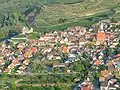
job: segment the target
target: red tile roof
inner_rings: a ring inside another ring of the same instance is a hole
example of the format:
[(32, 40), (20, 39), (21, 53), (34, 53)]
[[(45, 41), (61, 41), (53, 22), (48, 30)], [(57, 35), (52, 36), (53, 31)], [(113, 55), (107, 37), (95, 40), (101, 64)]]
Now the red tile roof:
[(29, 58), (28, 60), (27, 58), (23, 63), (26, 65), (28, 65), (30, 62)]
[(65, 53), (69, 53), (69, 47), (64, 46), (62, 49), (62, 52)]
[(97, 35), (97, 41), (104, 42), (106, 38), (106, 34), (103, 32), (99, 32)]
[(0, 64), (5, 63), (4, 59), (0, 59)]
[(109, 74), (108, 70), (102, 70), (101, 72), (101, 76), (105, 77)]
[(15, 65), (20, 63), (19, 62), (16, 58), (16, 60), (14, 60), (11, 62)]
[(82, 87), (81, 90), (92, 90), (92, 85), (93, 84), (89, 83), (88, 84)]
[(10, 68), (6, 68), (4, 71), (4, 72), (8, 73), (12, 70)]
[(14, 68), (14, 64), (12, 63), (7, 67), (11, 69)]
[(115, 55), (115, 57), (120, 57), (120, 54), (116, 54), (118, 55)]
[(100, 60), (96, 60), (94, 63), (94, 65), (102, 65), (104, 63)]
[(37, 51), (37, 47), (32, 47), (31, 50), (32, 53), (36, 53)]

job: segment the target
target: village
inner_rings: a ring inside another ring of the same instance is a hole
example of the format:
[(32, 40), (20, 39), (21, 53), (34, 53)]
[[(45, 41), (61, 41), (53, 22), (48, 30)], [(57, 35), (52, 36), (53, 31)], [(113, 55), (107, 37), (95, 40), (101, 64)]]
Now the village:
[[(120, 25), (120, 22), (116, 23), (112, 23), (105, 21), (100, 21), (100, 22), (94, 25), (90, 28), (89, 29), (84, 27), (79, 26), (71, 27), (64, 31), (55, 31), (39, 35), (38, 39), (28, 39), (27, 36), (30, 33), (36, 33), (31, 27), (30, 31), (27, 27), (24, 27), (22, 31), (21, 36), (25, 36), (23, 37), (15, 37), (11, 38), (10, 42), (5, 42), (1, 43), (0, 48), (0, 74), (4, 73), (11, 74), (21, 75), (22, 74), (46, 73), (65, 73), (70, 74), (81, 73), (84, 69), (88, 68), (88, 70), (85, 76), (83, 82), (79, 83), (79, 77), (75, 80), (77, 88), (81, 88), (81, 90), (100, 90), (111, 90), (115, 90), (120, 88), (120, 35), (119, 34), (120, 30), (116, 26)], [(92, 70), (96, 70), (99, 74), (97, 78), (100, 83), (100, 85), (95, 83), (96, 84), (92, 83), (90, 79), (92, 75)], [(75, 63), (79, 62), (81, 60), (89, 64), (82, 65), (82, 61), (80, 66), (84, 68), (80, 70), (74, 67), (71, 70), (71, 66)], [(112, 27), (116, 27), (115, 29)], [(84, 66), (87, 65), (89, 66)]]

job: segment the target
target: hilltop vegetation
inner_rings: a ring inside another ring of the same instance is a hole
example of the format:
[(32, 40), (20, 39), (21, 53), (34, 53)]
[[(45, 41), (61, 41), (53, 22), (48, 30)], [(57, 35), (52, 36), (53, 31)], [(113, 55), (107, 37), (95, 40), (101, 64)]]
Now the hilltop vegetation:
[[(72, 25), (72, 26), (77, 25), (85, 26), (89, 26), (96, 22), (100, 20), (105, 19), (113, 18), (117, 20), (120, 20), (120, 10), (119, 5), (120, 7), (120, 1), (118, 0), (0, 0), (0, 31), (5, 35), (1, 35), (1, 38), (5, 38), (8, 34), (4, 31), (4, 27), (8, 27), (7, 32), (11, 31), (9, 28), (10, 27), (14, 28), (13, 31), (19, 33), (21, 28), (21, 27), (26, 26), (31, 27), (31, 26), (35, 28), (35, 30), (43, 32), (43, 33), (47, 31), (54, 30), (63, 30)], [(19, 29), (20, 30), (15, 30), (15, 29)]]

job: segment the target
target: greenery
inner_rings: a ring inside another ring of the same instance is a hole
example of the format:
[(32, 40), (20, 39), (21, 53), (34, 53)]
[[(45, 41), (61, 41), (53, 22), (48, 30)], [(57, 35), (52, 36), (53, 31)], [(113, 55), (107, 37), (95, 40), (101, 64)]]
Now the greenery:
[[(114, 23), (120, 20), (120, 1), (118, 0), (0, 0), (0, 41), (4, 40), (4, 39), (13, 37), (14, 38), (19, 38), (38, 39), (39, 37), (39, 31), (43, 34), (47, 32), (54, 31), (64, 30), (68, 28), (68, 27), (77, 26), (82, 26), (89, 27), (100, 20), (109, 19)], [(98, 71), (95, 67), (92, 72), (91, 68), (90, 59), (90, 55), (87, 53), (83, 53), (83, 55), (79, 56), (78, 57), (76, 62), (71, 65), (67, 66), (69, 67), (64, 68), (64, 72), (60, 73), (60, 68), (56, 68), (51, 72), (47, 72), (45, 65), (48, 64), (53, 64), (54, 62), (61, 63), (65, 62), (68, 57), (66, 56), (69, 56), (65, 53), (66, 54), (61, 54), (61, 60), (43, 61), (38, 61), (37, 56), (41, 56), (38, 54), (36, 54), (34, 59), (37, 59), (37, 60), (31, 60), (32, 62), (31, 66), (34, 66), (32, 67), (29, 66), (30, 75), (9, 75), (9, 76), (5, 73), (3, 73), (0, 77), (0, 88), (11, 88), (11, 90), (39, 90), (37, 89), (44, 90), (65, 90), (70, 90), (70, 87), (72, 83), (76, 80), (74, 79), (79, 78), (80, 81), (84, 81), (87, 77), (90, 72), (91, 74), (91, 78), (94, 79), (99, 78), (99, 73)], [(120, 41), (115, 50), (114, 48), (107, 47), (105, 48), (104, 53), (105, 57), (114, 56), (112, 55), (119, 54), (120, 52)], [(27, 26), (30, 29), (32, 26), (37, 33), (32, 33), (25, 35), (27, 36), (21, 35), (16, 35), (21, 33), (23, 26)], [(32, 84), (44, 84), (46, 83), (55, 84), (55, 86), (48, 87), (48, 86), (44, 87), (30, 86)], [(26, 41), (26, 39), (12, 39), (13, 42), (22, 42)], [(98, 69), (102, 70), (106, 69), (106, 65), (101, 65)], [(110, 28), (114, 30), (116, 28), (120, 29), (120, 28), (119, 24), (118, 26), (112, 28)], [(11, 62), (9, 61), (6, 62), (6, 67)], [(104, 58), (104, 62), (107, 62), (108, 58)], [(73, 71), (71, 73), (67, 73), (67, 70)], [(59, 48), (58, 42), (55, 47)], [(94, 48), (94, 46), (90, 45), (89, 46), (90, 48)], [(17, 67), (12, 71), (14, 72), (19, 67)], [(22, 85), (16, 88), (16, 85), (20, 85), (18, 84)], [(61, 84), (69, 85), (69, 87), (67, 86), (62, 85)], [(22, 79), (22, 80), (18, 82), (15, 81)], [(60, 84), (61, 86), (56, 86)], [(11, 34), (16, 33), (13, 35)]]
[[(34, 27), (35, 30), (43, 33), (55, 30), (64, 30), (69, 27), (77, 25), (85, 26), (89, 27), (96, 22), (103, 19), (111, 19), (112, 22), (117, 22), (115, 21), (120, 20), (119, 14), (120, 8), (119, 9), (120, 3), (120, 1), (118, 0), (91, 0), (93, 1), (89, 0), (1, 0), (0, 3), (0, 40), (2, 37), (2, 39), (6, 38), (9, 34), (9, 31), (11, 32), (12, 31), (19, 33), (21, 32), (19, 31), (23, 26)], [(9, 30), (5, 30), (4, 27), (8, 28)], [(11, 25), (13, 28), (14, 29), (10, 29)]]
[[(66, 86), (67, 87), (63, 86), (26, 86), (22, 85), (24, 86), (17, 87), (17, 89), (13, 89), (16, 90), (65, 90), (63, 89), (68, 90), (70, 89), (70, 88)], [(13, 90), (12, 88), (10, 89), (7, 90)]]
[(39, 34), (35, 32), (36, 33), (33, 33), (27, 34), (27, 38), (30, 39), (39, 39), (40, 38), (40, 34)]

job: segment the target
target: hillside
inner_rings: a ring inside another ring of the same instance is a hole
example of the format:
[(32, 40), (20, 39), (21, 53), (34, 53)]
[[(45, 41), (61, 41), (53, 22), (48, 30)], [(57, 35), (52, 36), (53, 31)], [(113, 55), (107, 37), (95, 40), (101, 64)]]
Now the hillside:
[(70, 4), (54, 4), (44, 5), (43, 13), (42, 11), (38, 16), (36, 20), (39, 27), (44, 27), (53, 25), (57, 26), (55, 25), (60, 25), (62, 22), (60, 22), (60, 19), (63, 19), (63, 24), (64, 23), (72, 23), (77, 21), (79, 22), (80, 20), (78, 19), (84, 19), (84, 17), (86, 17), (94, 15), (100, 13), (98, 14), (105, 12), (106, 12), (112, 9), (116, 10), (116, 12), (114, 16), (112, 16), (118, 20), (120, 20), (120, 14), (119, 12), (120, 8), (118, 8), (119, 4), (120, 1), (118, 0), (119, 1), (113, 0), (87, 0), (85, 1), (80, 3)]
[[(36, 28), (37, 31), (41, 31), (41, 32), (53, 30), (63, 30), (70, 26), (78, 25), (89, 26), (98, 21), (104, 19), (113, 18), (117, 20), (120, 20), (120, 0), (0, 0), (0, 25), (1, 31), (4, 31), (4, 27), (11, 27), (16, 28), (16, 24), (17, 25), (20, 27), (27, 25), (27, 26), (31, 27), (31, 26)], [(6, 35), (7, 34), (3, 32), (3, 33), (6, 34), (1, 36), (6, 36)], [(9, 32), (8, 30), (7, 32)], [(14, 30), (13, 32), (15, 32)]]

